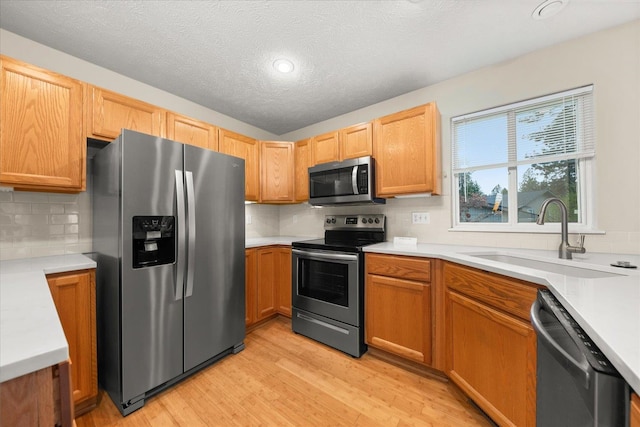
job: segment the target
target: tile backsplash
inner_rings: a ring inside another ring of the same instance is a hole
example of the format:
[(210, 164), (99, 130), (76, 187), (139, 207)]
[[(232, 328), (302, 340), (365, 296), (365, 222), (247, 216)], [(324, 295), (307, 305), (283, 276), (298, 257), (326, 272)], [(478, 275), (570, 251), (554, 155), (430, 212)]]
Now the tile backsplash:
[(92, 250), (91, 233), (92, 228), (90, 195), (86, 192), (75, 194), (43, 193), (33, 192), (7, 191), (3, 189), (0, 193), (0, 259), (4, 260), (20, 258), (88, 252)]

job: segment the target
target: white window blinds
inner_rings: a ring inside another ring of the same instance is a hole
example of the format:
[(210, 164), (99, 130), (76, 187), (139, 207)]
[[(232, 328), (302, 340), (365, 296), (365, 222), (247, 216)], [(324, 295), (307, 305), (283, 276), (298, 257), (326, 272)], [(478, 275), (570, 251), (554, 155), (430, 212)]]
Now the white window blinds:
[(593, 85), (583, 87), (488, 110), (456, 117), (452, 119), (453, 142), (452, 151), (453, 173), (461, 173), (470, 171), (501, 167), (516, 167), (520, 165), (591, 157), (595, 155), (595, 147), (592, 117), (593, 102), (592, 97)]

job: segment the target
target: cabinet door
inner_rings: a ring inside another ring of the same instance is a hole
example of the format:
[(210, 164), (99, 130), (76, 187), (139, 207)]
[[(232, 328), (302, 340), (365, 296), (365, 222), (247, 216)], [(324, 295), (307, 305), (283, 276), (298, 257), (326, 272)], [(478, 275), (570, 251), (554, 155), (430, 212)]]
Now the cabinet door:
[(258, 141), (254, 139), (232, 132), (223, 129), (219, 129), (219, 148), (220, 152), (241, 158), (245, 160), (245, 200), (250, 201), (259, 201), (259, 158)]
[(440, 194), (441, 177), (439, 148), (440, 144), (440, 117), (435, 103), (425, 105), (376, 119), (374, 123), (374, 138), (373, 153), (376, 160), (376, 186), (377, 196), (384, 197), (408, 194), (423, 193)]
[(276, 292), (277, 262), (277, 250), (274, 248), (262, 248), (257, 250), (257, 263), (258, 279), (256, 297), (257, 314), (256, 321), (262, 320), (276, 313)]
[(636, 393), (632, 393), (631, 399), (630, 416), (630, 427), (640, 427), (640, 398)]
[(524, 321), (503, 313), (491, 307), (453, 291), (446, 291), (447, 308), (446, 319), (448, 331), (447, 340), (450, 368), (449, 377), (466, 393), (495, 421), (500, 425), (535, 426), (536, 360), (536, 336), (531, 326)]
[(339, 136), (338, 132), (329, 132), (312, 138), (312, 164), (315, 165), (340, 160), (339, 141)]
[(93, 86), (89, 86), (87, 101), (87, 115), (88, 137), (100, 139), (113, 140), (120, 134), (123, 128), (157, 136), (164, 136), (165, 111), (160, 108), (128, 97)]
[(63, 273), (46, 276), (49, 286), (69, 347), (69, 353), (71, 365), (72, 393), (77, 415), (95, 405), (98, 391), (97, 386), (97, 372), (95, 324), (95, 273), (91, 271), (72, 273)]
[(256, 250), (254, 249), (247, 249), (245, 253), (245, 270), (246, 278), (245, 276), (246, 288), (246, 313), (245, 322), (247, 326), (255, 323), (257, 315), (256, 310), (257, 275)]
[(309, 180), (308, 169), (311, 165), (311, 150), (310, 143), (311, 139), (308, 139), (299, 141), (294, 144), (295, 179), (295, 202), (303, 202), (309, 200)]
[(346, 159), (355, 158), (372, 155), (373, 134), (372, 129), (372, 122), (367, 123), (363, 123), (345, 128), (340, 130), (339, 134), (340, 138), (340, 149), (341, 153), (340, 157), (342, 160)]
[(46, 190), (58, 190), (76, 192), (85, 190), (86, 168), (86, 142), (82, 130), (82, 107), (84, 88), (83, 84), (76, 80), (2, 56), (0, 56), (1, 79), (0, 124), (0, 183), (18, 188)]
[(369, 345), (382, 349), (421, 363), (431, 364), (431, 286), (426, 283), (368, 274), (366, 278), (366, 287), (365, 291), (366, 299), (366, 338)]
[(202, 148), (218, 151), (218, 133), (216, 127), (205, 122), (200, 121), (170, 112), (167, 112), (167, 138), (176, 141)]
[(289, 142), (261, 141), (260, 145), (261, 151), (260, 155), (261, 177), (260, 184), (261, 188), (260, 193), (260, 201), (267, 203), (289, 203), (293, 202), (294, 196), (294, 180), (293, 176), (294, 168), (293, 143)]
[(278, 264), (277, 273), (278, 275), (276, 292), (277, 308), (278, 313), (291, 318), (292, 292), (292, 281), (291, 248), (278, 248)]

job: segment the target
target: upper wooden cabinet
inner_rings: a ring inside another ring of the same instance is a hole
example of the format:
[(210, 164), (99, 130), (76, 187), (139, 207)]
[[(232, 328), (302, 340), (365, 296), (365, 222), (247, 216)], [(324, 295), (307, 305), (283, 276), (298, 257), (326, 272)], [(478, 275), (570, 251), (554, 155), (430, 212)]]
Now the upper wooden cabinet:
[(245, 200), (250, 201), (259, 201), (259, 173), (260, 169), (258, 140), (220, 128), (219, 131), (219, 151), (245, 160)]
[(260, 183), (260, 202), (267, 203), (291, 203), (294, 199), (294, 155), (292, 142), (260, 141), (260, 166), (261, 170)]
[(339, 130), (340, 148), (340, 160), (372, 155), (373, 134), (372, 127), (372, 122), (355, 125)]
[(380, 197), (389, 197), (408, 194), (423, 193), (440, 194), (441, 188), (440, 155), (440, 115), (434, 102), (376, 119), (374, 123), (374, 135), (373, 154), (376, 160), (376, 195)]
[(20, 189), (78, 192), (85, 190), (86, 162), (86, 143), (82, 129), (82, 107), (84, 92), (84, 85), (79, 81), (0, 55), (1, 80), (0, 157), (0, 183)]
[(114, 140), (120, 133), (123, 128), (157, 136), (164, 137), (165, 110), (153, 105), (93, 86), (88, 86), (88, 93), (86, 107), (87, 136), (94, 138), (106, 140)]
[(97, 374), (96, 339), (95, 298), (95, 270), (90, 270), (76, 272), (52, 274), (47, 276), (49, 286), (69, 347), (69, 355), (71, 363), (71, 385), (76, 416), (91, 409), (96, 406), (98, 393)]
[(294, 190), (295, 192), (294, 202), (303, 202), (309, 200), (309, 180), (308, 169), (311, 165), (311, 147), (310, 149), (311, 139), (307, 139), (296, 142), (294, 145), (295, 180)]
[(167, 117), (166, 136), (167, 138), (178, 142), (216, 151), (218, 150), (218, 131), (216, 127), (208, 123), (197, 120), (171, 112), (167, 112)]
[(340, 160), (339, 137), (339, 133), (335, 131), (313, 137), (311, 141), (311, 152), (312, 164), (315, 165)]

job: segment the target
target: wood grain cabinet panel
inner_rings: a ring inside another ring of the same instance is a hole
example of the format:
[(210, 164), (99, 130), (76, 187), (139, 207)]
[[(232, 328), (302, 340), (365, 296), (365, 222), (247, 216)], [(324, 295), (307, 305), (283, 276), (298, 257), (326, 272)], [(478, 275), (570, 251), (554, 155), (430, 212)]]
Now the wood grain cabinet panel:
[(277, 275), (277, 282), (276, 293), (277, 305), (276, 309), (279, 314), (289, 317), (291, 317), (292, 296), (292, 272), (291, 247), (280, 247), (277, 251), (278, 262)]
[(72, 395), (77, 416), (95, 407), (97, 402), (98, 389), (97, 382), (96, 335), (95, 302), (95, 270), (89, 270), (80, 272), (52, 274), (46, 277), (68, 343), (71, 366)]
[(277, 259), (277, 249), (273, 247), (266, 247), (257, 250), (257, 263), (258, 279), (256, 297), (256, 303), (257, 309), (256, 322), (265, 319), (276, 313), (276, 295)]
[(632, 393), (631, 399), (630, 418), (630, 427), (640, 427), (640, 398), (636, 393)]
[(245, 200), (259, 202), (259, 196), (260, 184), (259, 180), (260, 174), (259, 150), (258, 141), (252, 138), (223, 129), (219, 129), (219, 151), (245, 160)]
[(259, 248), (246, 249), (246, 325), (249, 326), (271, 317), (277, 313), (291, 318), (291, 247), (268, 246)]
[(365, 305), (365, 330), (366, 340), (369, 345), (420, 363), (429, 365), (432, 361), (432, 289), (429, 280), (431, 260), (408, 257), (366, 254)]
[(521, 305), (530, 307), (535, 299), (535, 285), (528, 285), (515, 281), (509, 285), (505, 277), (449, 263), (444, 264), (446, 343), (446, 363), (448, 376), (485, 411), (498, 425), (535, 426), (536, 376), (536, 335), (530, 324), (527, 311), (521, 309)]
[(260, 141), (260, 165), (261, 169), (260, 192), (260, 202), (265, 203), (292, 203), (294, 200), (294, 155), (292, 142)]
[(128, 129), (156, 136), (164, 137), (164, 130), (166, 111), (158, 107), (117, 93), (93, 86), (88, 86), (88, 93), (86, 105), (87, 137), (108, 140), (112, 140), (119, 136), (122, 128)]
[(308, 169), (311, 165), (311, 138), (299, 141), (294, 144), (295, 183), (294, 186), (295, 195), (294, 200), (296, 202), (304, 202), (309, 200), (309, 180)]
[(440, 115), (434, 102), (383, 117), (374, 121), (373, 142), (373, 154), (376, 160), (376, 188), (377, 196), (384, 197), (420, 193), (441, 194), (440, 147)]
[(84, 86), (81, 82), (4, 56), (0, 56), (1, 81), (0, 108), (1, 112), (0, 141), (0, 183), (20, 189), (78, 192), (85, 190), (86, 168), (86, 141), (83, 135), (82, 107), (84, 94)]
[(245, 262), (246, 304), (245, 306), (246, 310), (245, 324), (248, 326), (256, 322), (257, 314), (256, 312), (257, 308), (256, 304), (257, 282), (257, 254), (256, 249), (247, 249), (245, 252)]
[(186, 144), (216, 151), (218, 150), (218, 129), (214, 126), (210, 124), (171, 112), (167, 112), (167, 117), (166, 136), (169, 139)]
[(372, 123), (368, 122), (355, 125), (339, 130), (340, 150), (340, 160), (355, 158), (372, 155), (373, 136)]
[(313, 137), (311, 141), (312, 154), (311, 156), (313, 165), (336, 161), (340, 160), (339, 133), (335, 131)]

